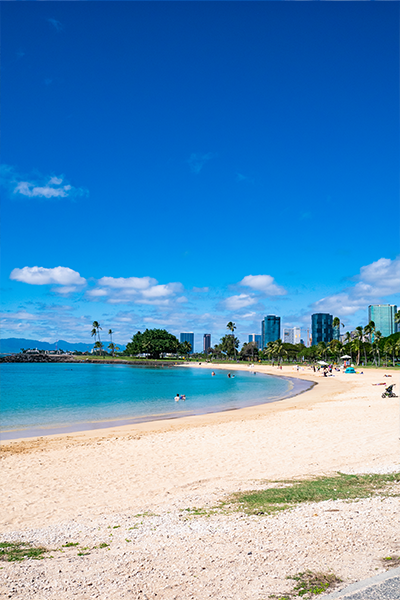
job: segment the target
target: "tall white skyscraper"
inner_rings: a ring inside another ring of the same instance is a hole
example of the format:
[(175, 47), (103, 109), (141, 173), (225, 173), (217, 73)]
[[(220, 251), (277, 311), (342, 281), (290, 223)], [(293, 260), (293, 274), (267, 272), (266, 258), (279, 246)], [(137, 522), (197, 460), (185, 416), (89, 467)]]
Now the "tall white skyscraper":
[(284, 328), (283, 331), (283, 340), (281, 340), (285, 343), (296, 344), (300, 344), (301, 336), (301, 329), (297, 327), (293, 327), (295, 328)]

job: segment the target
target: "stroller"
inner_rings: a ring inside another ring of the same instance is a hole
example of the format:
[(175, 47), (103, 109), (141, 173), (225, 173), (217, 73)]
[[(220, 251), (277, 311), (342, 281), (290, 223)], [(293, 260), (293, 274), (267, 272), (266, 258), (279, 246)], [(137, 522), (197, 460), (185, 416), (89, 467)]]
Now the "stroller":
[(385, 397), (393, 398), (398, 396), (393, 392), (393, 387), (397, 384), (392, 384), (385, 389), (384, 393), (382, 393), (382, 398), (387, 398)]

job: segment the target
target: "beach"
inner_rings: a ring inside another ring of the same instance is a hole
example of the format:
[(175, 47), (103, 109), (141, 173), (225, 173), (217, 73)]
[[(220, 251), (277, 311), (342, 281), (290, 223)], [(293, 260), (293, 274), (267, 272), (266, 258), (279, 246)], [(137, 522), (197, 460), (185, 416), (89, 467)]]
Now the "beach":
[[(392, 379), (383, 378), (385, 371), (370, 369), (351, 375), (334, 372), (335, 376), (325, 378), (311, 370), (297, 370), (291, 366), (276, 368), (257, 365), (254, 370), (271, 374), (302, 378), (317, 384), (303, 394), (277, 402), (231, 411), (82, 432), (2, 443), (2, 477), (1, 530), (3, 539), (19, 539), (23, 536), (60, 543), (73, 535), (86, 539), (98, 531), (120, 524), (114, 534), (119, 543), (110, 544), (109, 555), (123, 564), (120, 587), (102, 588), (98, 582), (98, 597), (111, 597), (156, 598), (263, 598), (285, 588), (285, 576), (301, 566), (311, 568), (318, 564), (336, 568), (348, 582), (385, 569), (378, 560), (384, 551), (400, 553), (399, 498), (361, 500), (358, 504), (341, 502), (338, 512), (329, 513), (304, 505), (291, 512), (265, 518), (227, 516), (199, 517), (184, 524), (179, 516), (186, 507), (210, 507), (236, 491), (262, 488), (267, 480), (280, 480), (341, 472), (388, 472), (400, 468), (399, 399), (381, 399), (383, 387), (372, 384), (398, 381), (394, 373)], [(55, 565), (63, 565), (60, 572), (80, 568), (107, 571), (104, 554), (97, 550), (86, 556), (59, 556), (39, 562), (43, 581), (68, 580), (56, 574)], [(266, 527), (269, 532), (266, 539), (275, 540), (273, 576), (268, 574), (268, 557), (251, 566), (253, 584), (244, 584), (243, 555), (237, 551), (244, 539), (259, 547)], [(195, 587), (206, 576), (182, 575), (188, 551), (197, 561), (209, 562), (211, 552), (223, 557), (224, 568), (217, 562), (206, 564), (213, 587)], [(46, 596), (39, 585), (36, 597), (72, 598), (77, 588), (72, 582), (63, 588), (52, 585)], [(7, 571), (22, 578), (30, 576), (39, 563), (29, 562), (29, 575), (23, 575), (27, 563), (7, 565)], [(127, 534), (124, 527), (138, 514), (159, 515), (140, 518), (142, 524)], [(178, 572), (170, 589), (163, 575), (173, 561)], [(300, 524), (309, 521), (315, 529), (304, 550), (304, 527)], [(93, 584), (81, 584), (79, 598), (93, 597)], [(0, 591), (5, 594), (9, 588), (3, 568), (0, 577)], [(261, 587), (256, 585), (258, 568), (267, 578)], [(143, 562), (143, 572), (149, 569), (149, 577), (133, 576)], [(228, 572), (235, 573), (235, 581), (227, 585)], [(108, 572), (107, 580), (118, 581), (118, 568), (112, 577)], [(12, 592), (18, 599), (24, 590)], [(216, 581), (222, 577), (224, 584), (218, 587)], [(248, 365), (238, 365), (237, 369), (249, 369)], [(211, 365), (199, 365), (211, 371)], [(211, 536), (212, 522), (216, 529)]]

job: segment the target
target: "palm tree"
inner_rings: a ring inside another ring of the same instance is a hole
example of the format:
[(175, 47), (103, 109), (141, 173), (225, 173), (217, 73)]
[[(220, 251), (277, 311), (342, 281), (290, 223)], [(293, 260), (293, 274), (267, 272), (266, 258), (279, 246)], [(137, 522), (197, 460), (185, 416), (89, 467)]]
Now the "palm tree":
[(395, 323), (399, 324), (400, 322), (400, 310), (398, 310), (395, 315), (394, 317)]
[(388, 353), (392, 355), (392, 365), (395, 366), (395, 359), (396, 343), (394, 340), (391, 339), (387, 340), (384, 346), (384, 351), (386, 355), (386, 365), (388, 362), (387, 357)]
[(358, 342), (357, 365), (358, 366), (359, 366), (361, 349), (363, 347), (364, 333), (363, 329), (361, 326), (357, 326), (355, 330), (356, 335), (355, 338)]
[(283, 340), (279, 339), (274, 342), (273, 343), (273, 352), (278, 359), (278, 362), (283, 360), (283, 357), (287, 355), (287, 352), (283, 347), (282, 341)]
[(374, 359), (376, 356), (378, 360), (376, 362), (379, 367), (380, 365), (380, 346), (379, 346), (382, 335), (380, 331), (375, 331), (374, 336), (374, 340), (372, 345), (374, 353)]
[(371, 320), (364, 328), (364, 335), (366, 336), (370, 343), (372, 343), (373, 337), (373, 335), (375, 331), (375, 325), (374, 321)]
[(94, 345), (95, 348), (98, 349), (100, 354), (102, 353), (103, 345), (101, 342), (102, 341), (96, 341)]
[[(234, 339), (234, 332), (236, 328), (236, 324), (230, 321), (227, 325), (226, 328), (231, 331), (232, 336)], [(235, 362), (236, 360), (236, 347), (234, 342), (234, 350)]]
[(115, 349), (115, 345), (113, 344), (112, 337), (113, 332), (112, 329), (110, 329), (108, 330), (108, 334), (110, 337), (110, 343), (108, 347), (111, 351), (112, 349), (112, 355), (114, 356)]
[(187, 340), (183, 342), (182, 347), (183, 345), (184, 355), (185, 353), (186, 357), (187, 360), (192, 349), (192, 345)]
[(338, 336), (337, 338), (333, 338), (339, 340), (340, 338), (340, 320), (338, 317), (334, 317), (332, 324), (333, 330), (337, 330), (338, 334)]
[(327, 348), (326, 343), (322, 341), (318, 343), (317, 348), (317, 352), (320, 358), (326, 360), (326, 356)]

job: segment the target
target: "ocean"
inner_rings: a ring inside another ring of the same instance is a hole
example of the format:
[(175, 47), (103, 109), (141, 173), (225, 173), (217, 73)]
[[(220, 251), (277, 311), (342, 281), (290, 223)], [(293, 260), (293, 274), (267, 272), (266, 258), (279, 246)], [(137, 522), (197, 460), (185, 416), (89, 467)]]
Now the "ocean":
[[(211, 376), (211, 370), (186, 367), (153, 368), (124, 365), (57, 363), (2, 363), (0, 367), (0, 384), (1, 396), (0, 431), (2, 439), (9, 439), (91, 429), (130, 423), (230, 410), (273, 401), (301, 392), (309, 387), (309, 382), (232, 370), (233, 378), (228, 378), (225, 370), (215, 369), (216, 376)], [(186, 401), (174, 402), (175, 394), (186, 394)]]

